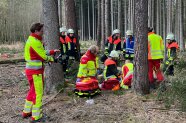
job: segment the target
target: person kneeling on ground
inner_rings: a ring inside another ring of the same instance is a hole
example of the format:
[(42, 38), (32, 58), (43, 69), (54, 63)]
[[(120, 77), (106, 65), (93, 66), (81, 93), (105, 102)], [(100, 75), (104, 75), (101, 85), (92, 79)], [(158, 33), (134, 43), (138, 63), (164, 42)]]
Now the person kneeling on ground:
[(98, 64), (97, 59), (98, 61), (97, 55), (99, 51), (99, 48), (95, 45), (91, 45), (93, 46), (90, 46), (87, 52), (82, 56), (80, 61), (79, 70), (77, 76), (76, 85), (75, 94), (79, 95), (80, 96), (89, 96), (93, 95), (97, 93), (99, 89), (98, 84), (98, 79), (97, 81), (96, 77), (98, 66)]
[(104, 68), (104, 77), (105, 81), (101, 84), (99, 85), (101, 89), (106, 90), (118, 90), (120, 88), (119, 83), (120, 79), (121, 81), (120, 76), (120, 72), (121, 71), (117, 70), (117, 60), (119, 57), (119, 55), (117, 51), (113, 50), (113, 52), (112, 50), (109, 56), (104, 63), (105, 67)]
[(122, 67), (123, 80), (121, 84), (120, 85), (121, 88), (127, 89), (131, 87), (132, 80), (133, 76), (133, 69), (134, 67), (130, 60), (126, 60), (124, 65)]

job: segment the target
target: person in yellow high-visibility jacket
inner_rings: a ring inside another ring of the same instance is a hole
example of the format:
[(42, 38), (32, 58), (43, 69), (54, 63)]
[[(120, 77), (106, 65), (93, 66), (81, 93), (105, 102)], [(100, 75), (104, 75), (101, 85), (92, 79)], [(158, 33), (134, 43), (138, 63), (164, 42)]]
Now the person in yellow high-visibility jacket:
[(123, 73), (122, 80), (123, 80), (121, 84), (120, 85), (121, 88), (128, 89), (130, 87), (131, 87), (133, 76), (133, 71), (134, 67), (133, 62), (132, 64), (130, 60), (126, 60), (124, 65), (122, 67), (122, 75)]
[(160, 82), (164, 80), (164, 77), (162, 71), (160, 69), (160, 63), (162, 59), (163, 61), (164, 55), (164, 46), (163, 41), (161, 36), (156, 34), (153, 32), (153, 28), (151, 27), (149, 27), (148, 38), (148, 68), (149, 66), (148, 74), (150, 83), (150, 87), (154, 89), (155, 89), (155, 80), (153, 76), (153, 70), (156, 74), (158, 82)]
[(56, 52), (59, 52), (59, 50), (52, 50), (48, 51), (44, 50), (43, 41), (42, 43), (43, 28), (43, 24), (39, 23), (36, 23), (32, 25), (30, 31), (32, 32), (31, 33), (26, 42), (24, 51), (24, 55), (26, 63), (25, 73), (29, 83), (30, 88), (27, 95), (26, 100), (24, 107), (23, 113), (22, 114), (23, 118), (26, 118), (31, 116), (31, 120), (34, 122), (40, 121), (42, 118), (42, 112), (41, 112), (43, 89), (43, 77), (44, 67), (43, 62), (53, 62), (54, 60), (52, 56), (48, 56), (51, 55), (52, 55)]

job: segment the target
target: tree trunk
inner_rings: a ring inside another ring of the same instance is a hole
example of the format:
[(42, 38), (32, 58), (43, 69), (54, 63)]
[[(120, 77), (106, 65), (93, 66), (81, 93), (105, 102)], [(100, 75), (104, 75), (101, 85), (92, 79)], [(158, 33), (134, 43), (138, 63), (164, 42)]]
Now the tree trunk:
[(135, 29), (136, 35), (135, 54), (134, 71), (133, 86), (136, 93), (143, 94), (147, 94), (149, 93), (149, 89), (148, 72), (148, 59), (147, 61), (148, 49), (147, 51), (148, 43), (147, 41), (148, 39), (147, 35), (148, 31), (148, 1), (146, 0), (135, 0)]
[(81, 40), (84, 40), (84, 14), (83, 11), (84, 13), (83, 8), (83, 4), (82, 0), (81, 1)]
[[(90, 1), (88, 0), (88, 40), (91, 40), (90, 29)], [(93, 16), (93, 15), (92, 14), (92, 16)]]
[(111, 29), (113, 32), (114, 28), (114, 15), (113, 4), (113, 0), (111, 0), (111, 5), (110, 3), (111, 7)]
[(59, 20), (59, 24), (61, 28), (62, 25), (62, 1), (60, 0), (58, 0), (58, 8)]
[(97, 23), (97, 45), (100, 49), (101, 47), (101, 2), (102, 1), (98, 0), (97, 4), (98, 8), (98, 12)]
[(102, 0), (101, 7), (101, 15), (102, 19), (101, 20), (101, 33), (102, 31), (101, 40), (101, 50), (103, 51), (104, 50), (105, 40), (105, 15), (104, 17), (105, 13), (105, 0)]
[(157, 1), (156, 4), (156, 33), (159, 34), (160, 34), (160, 27), (159, 18), (160, 20), (159, 14), (160, 16), (159, 10), (160, 12), (159, 3), (161, 1), (157, 0), (155, 1)]
[(183, 37), (183, 14), (182, 10), (183, 4), (183, 0), (179, 0), (178, 2), (177, 0), (179, 7), (178, 5), (179, 12), (178, 10), (179, 16), (179, 33), (180, 47), (180, 51), (184, 51), (185, 49), (185, 43)]
[(77, 38), (77, 42), (78, 48), (80, 48), (79, 44), (78, 35), (77, 23), (76, 19), (77, 20), (76, 16), (75, 1), (73, 0), (65, 0), (64, 3), (64, 4), (66, 8), (66, 13), (65, 11), (66, 15), (66, 23), (67, 21), (66, 25), (67, 29), (74, 29), (75, 33), (75, 37)]
[(172, 31), (172, 17), (171, 19), (172, 15), (172, 2), (173, 1), (169, 0), (167, 2), (167, 33), (173, 32)]
[[(58, 1), (56, 0), (43, 0), (43, 10), (44, 28), (44, 40), (46, 43), (47, 44), (46, 47), (48, 50), (51, 49), (59, 49), (60, 45), (59, 40), (59, 26), (58, 9)], [(60, 84), (63, 84), (64, 80), (63, 71), (62, 66), (58, 63), (54, 64), (51, 64), (51, 66), (46, 66), (46, 92), (56, 92), (56, 86)]]
[(167, 55), (166, 41), (166, 12), (165, 1), (163, 1), (163, 32), (164, 46), (165, 46), (164, 49), (164, 59), (166, 59)]
[(92, 0), (92, 16), (93, 16), (92, 21), (93, 33), (93, 37), (92, 35), (94, 42), (95, 40), (95, 24), (96, 26), (95, 21), (95, 6), (94, 8), (95, 4), (94, 6), (94, 0)]
[(129, 0), (128, 9), (128, 27), (127, 28), (131, 30), (131, 0)]
[(111, 19), (110, 10), (110, 0), (105, 0), (105, 35), (107, 38), (110, 34), (111, 36), (110, 23), (110, 17)]
[(128, 28), (127, 25), (128, 25), (127, 20), (127, 1), (125, 0), (124, 3), (125, 7), (124, 5), (124, 12), (125, 10), (124, 15), (125, 21), (124, 26), (125, 24), (124, 33), (125, 35), (125, 31), (126, 32)]
[(122, 18), (121, 13), (121, 0), (118, 0), (118, 29), (122, 30), (121, 29), (121, 18), (122, 20), (121, 16)]

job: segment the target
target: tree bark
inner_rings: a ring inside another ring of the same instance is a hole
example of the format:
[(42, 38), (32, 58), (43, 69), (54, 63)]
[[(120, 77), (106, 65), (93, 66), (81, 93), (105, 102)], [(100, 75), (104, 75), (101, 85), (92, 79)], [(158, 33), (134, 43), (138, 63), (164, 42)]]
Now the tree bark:
[(98, 12), (97, 23), (97, 45), (100, 49), (101, 47), (101, 2), (102, 1), (98, 0), (97, 4), (98, 8)]
[(172, 2), (173, 1), (169, 0), (167, 2), (167, 33), (173, 32), (172, 31), (172, 17), (171, 19), (172, 15)]
[(149, 93), (149, 89), (148, 72), (148, 62), (147, 58), (148, 52), (148, 39), (147, 35), (148, 31), (148, 1), (146, 0), (135, 0), (135, 28), (136, 36), (135, 49), (134, 70), (133, 85), (135, 92), (141, 94), (147, 94)]
[(105, 0), (105, 37), (109, 37), (107, 36), (111, 35), (110, 22), (111, 15), (110, 12), (110, 0)]
[(59, 24), (61, 28), (62, 25), (62, 1), (60, 0), (58, 0), (58, 8), (59, 20)]
[(104, 50), (105, 40), (105, 15), (104, 17), (105, 13), (105, 0), (102, 0), (101, 7), (101, 18), (102, 16), (101, 23), (101, 34), (102, 32), (101, 37), (101, 50), (103, 51)]
[(121, 16), (122, 18), (121, 13), (121, 0), (118, 0), (118, 29), (122, 30), (121, 29), (121, 21), (122, 19)]
[(65, 10), (66, 10), (65, 14), (66, 12), (66, 20), (67, 24), (66, 22), (66, 28), (69, 29), (71, 28), (72, 29), (75, 31), (75, 36), (77, 39), (78, 50), (79, 49), (80, 49), (78, 37), (79, 37), (78, 34), (77, 21), (75, 20), (77, 20), (76, 16), (75, 1), (73, 0), (65, 0), (64, 3), (64, 4), (66, 8)]
[(182, 13), (183, 8), (182, 10), (183, 6), (183, 0), (179, 0), (178, 2), (177, 0), (179, 7), (178, 6), (179, 10), (178, 12), (179, 14), (179, 33), (180, 47), (180, 51), (184, 51), (185, 49), (185, 43), (183, 37), (183, 13), (182, 15), (183, 11)]
[[(56, 0), (43, 0), (43, 10), (44, 28), (44, 39), (46, 46), (46, 48), (47, 50), (52, 49), (59, 49), (60, 45), (59, 40), (59, 26), (58, 9), (58, 1)], [(46, 66), (46, 86), (46, 91), (47, 93), (52, 92), (56, 92), (56, 88), (59, 84), (63, 84), (64, 80), (63, 71), (62, 66), (58, 63), (54, 64), (51, 64), (51, 66)]]

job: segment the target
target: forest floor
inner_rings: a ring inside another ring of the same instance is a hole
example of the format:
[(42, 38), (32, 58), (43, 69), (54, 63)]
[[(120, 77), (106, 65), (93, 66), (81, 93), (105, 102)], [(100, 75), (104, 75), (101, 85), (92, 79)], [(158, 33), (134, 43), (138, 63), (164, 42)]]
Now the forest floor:
[[(87, 98), (79, 98), (73, 94), (73, 87), (74, 82), (69, 81), (66, 87), (63, 92), (59, 94), (43, 107), (43, 111), (47, 116), (46, 123), (163, 123), (186, 123), (186, 113), (179, 111), (176, 109), (165, 109), (164, 102), (157, 100), (157, 91), (152, 91), (151, 94), (144, 96), (137, 95), (131, 90), (120, 90), (115, 92), (109, 91), (104, 91), (99, 95), (93, 98), (94, 103), (90, 104), (86, 103)], [(18, 63), (16, 64), (0, 64), (0, 123), (28, 123), (30, 119), (22, 119), (21, 115), (26, 95), (29, 88), (28, 83), (24, 74), (24, 69), (25, 63)], [(44, 104), (49, 101), (53, 95), (44, 95), (43, 100)]]

